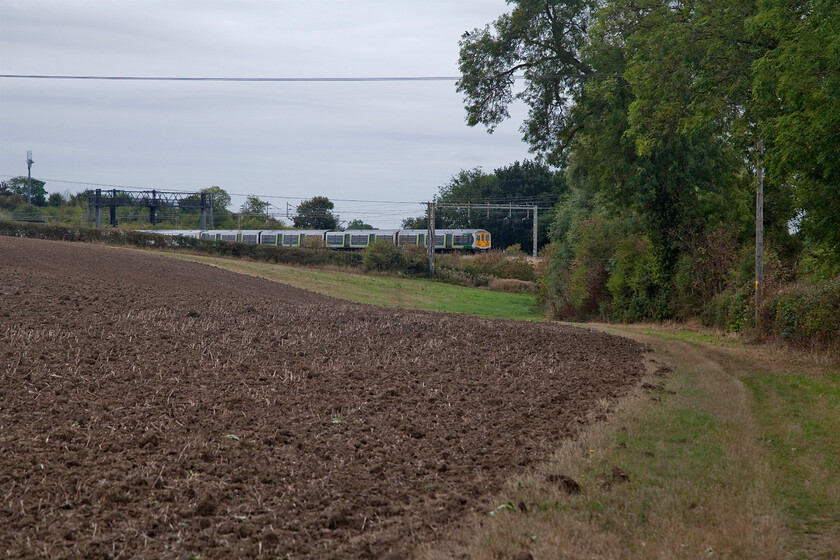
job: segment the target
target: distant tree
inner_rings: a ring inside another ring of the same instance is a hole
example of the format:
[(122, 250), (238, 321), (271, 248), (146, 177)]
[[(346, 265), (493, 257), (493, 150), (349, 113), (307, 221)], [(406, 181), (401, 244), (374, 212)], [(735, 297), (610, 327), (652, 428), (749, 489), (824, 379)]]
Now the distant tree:
[[(46, 206), (47, 202), (45, 186), (45, 182), (32, 177), (31, 181), (32, 195), (32, 204), (36, 206)], [(18, 176), (7, 181), (7, 186), (13, 194), (17, 194), (28, 200), (28, 178), (23, 176)]]
[(404, 219), (402, 223), (402, 229), (427, 229), (428, 225), (428, 219), (424, 216), (420, 216), (416, 217), (409, 217)]
[(218, 186), (213, 186), (200, 190), (199, 192), (212, 195), (212, 202), (214, 218), (215, 221), (223, 221), (230, 216), (230, 212), (228, 209), (231, 203), (231, 196), (222, 188)]
[(251, 216), (259, 216), (266, 215), (270, 206), (270, 203), (262, 200), (257, 196), (249, 195), (241, 208), (242, 213)]
[(50, 194), (47, 201), (49, 206), (54, 207), (58, 207), (62, 206), (65, 202), (65, 200), (61, 193), (54, 192)]
[(95, 191), (91, 189), (86, 189), (74, 195), (68, 197), (69, 204), (76, 206), (80, 206), (87, 207), (89, 199), (94, 195)]
[(349, 230), (371, 230), (376, 229), (370, 225), (359, 219), (354, 219), (347, 224), (346, 229)]
[(339, 223), (338, 219), (332, 212), (334, 205), (327, 197), (321, 196), (316, 196), (309, 200), (302, 202), (297, 209), (297, 215), (293, 218), (295, 228), (310, 229), (328, 229), (332, 230), (337, 229)]
[(242, 205), (239, 225), (243, 229), (256, 229), (268, 226), (272, 228), (279, 228), (283, 226), (283, 223), (277, 220), (268, 213), (271, 203), (262, 200), (258, 197), (251, 195), (246, 198), (246, 202)]

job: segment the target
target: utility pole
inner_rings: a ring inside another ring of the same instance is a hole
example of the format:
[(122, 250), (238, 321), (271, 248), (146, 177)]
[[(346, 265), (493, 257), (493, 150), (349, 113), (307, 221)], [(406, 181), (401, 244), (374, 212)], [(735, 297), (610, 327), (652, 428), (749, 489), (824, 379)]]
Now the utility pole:
[(429, 266), (429, 274), (434, 276), (435, 272), (435, 202), (428, 202), (427, 207), (427, 250)]
[(755, 311), (755, 322), (756, 328), (760, 328), (760, 310), (761, 292), (763, 288), (764, 279), (763, 254), (764, 243), (763, 236), (763, 206), (764, 192), (763, 145), (763, 139), (759, 138), (757, 148), (757, 169), (756, 214), (755, 237), (755, 291), (754, 297)]
[(535, 204), (533, 207), (533, 249), (532, 254), (535, 259), (537, 256), (538, 230), (538, 206)]
[(28, 149), (27, 154), (28, 178), (27, 184), (28, 186), (28, 203), (31, 204), (32, 202), (31, 173), (31, 167), (34, 162), (32, 159), (32, 151)]

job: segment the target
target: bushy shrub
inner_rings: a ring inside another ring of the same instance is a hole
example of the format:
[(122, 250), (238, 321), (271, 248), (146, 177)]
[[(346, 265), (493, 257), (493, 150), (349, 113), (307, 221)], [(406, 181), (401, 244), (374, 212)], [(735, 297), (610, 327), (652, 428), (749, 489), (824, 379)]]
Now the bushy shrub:
[(604, 218), (596, 216), (574, 225), (567, 234), (564, 243), (569, 250), (556, 250), (549, 270), (550, 286), (551, 311), (560, 319), (583, 319), (608, 315), (610, 300), (607, 288), (608, 268), (611, 264), (615, 239), (614, 224)]
[(435, 274), (435, 279), (447, 283), (468, 287), (488, 287), (492, 279), (489, 275), (472, 272), (467, 272), (463, 270), (449, 267), (444, 265), (437, 267)]
[(631, 237), (618, 240), (614, 248), (614, 255), (610, 262), (612, 271), (606, 284), (611, 296), (611, 318), (623, 321), (636, 321), (644, 319), (663, 319), (668, 313), (667, 289), (663, 289), (663, 280), (658, 259), (649, 240), (645, 237)]
[(753, 324), (754, 308), (751, 301), (754, 295), (753, 286), (749, 284), (736, 288), (730, 288), (717, 295), (704, 304), (700, 316), (703, 325), (721, 328), (729, 332), (739, 332)]
[(429, 266), (428, 259), (428, 254), (425, 247), (417, 245), (406, 245), (401, 248), (406, 258), (406, 271), (411, 274), (420, 275), (427, 274)]
[(837, 346), (840, 340), (840, 276), (831, 280), (812, 284), (800, 283), (769, 297), (761, 308), (761, 332), (766, 336), (776, 336), (784, 340), (800, 346)]
[(699, 233), (692, 238), (684, 240), (685, 247), (676, 267), (674, 282), (675, 290), (672, 304), (676, 315), (681, 318), (697, 317), (704, 314), (704, 308), (726, 290), (734, 281), (733, 273), (739, 261), (739, 244), (734, 233), (722, 226), (708, 232)]
[(377, 241), (363, 250), (362, 262), (365, 269), (373, 271), (397, 271), (401, 272), (405, 270), (408, 264), (408, 260), (402, 250), (394, 244), (383, 241)]
[(494, 278), (489, 280), (488, 284), (488, 288), (494, 291), (512, 293), (526, 293), (533, 294), (537, 292), (537, 285), (535, 282), (531, 282), (513, 279), (502, 279)]
[(536, 281), (536, 274), (530, 261), (521, 254), (514, 253), (512, 257), (499, 250), (492, 250), (470, 255), (465, 255), (454, 253), (443, 254), (439, 256), (438, 260), (441, 267), (462, 271), (465, 275), (475, 277), (482, 276), (495, 277), (501, 279), (513, 279), (531, 282)]
[(505, 258), (493, 268), (490, 271), (491, 274), (501, 279), (512, 279), (521, 281), (532, 282), (536, 279), (534, 268), (527, 258), (520, 256), (512, 258)]

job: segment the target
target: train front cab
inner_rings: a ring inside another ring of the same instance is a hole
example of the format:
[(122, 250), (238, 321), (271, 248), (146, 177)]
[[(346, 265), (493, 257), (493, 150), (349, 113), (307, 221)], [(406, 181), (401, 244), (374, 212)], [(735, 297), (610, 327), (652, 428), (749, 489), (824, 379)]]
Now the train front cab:
[(484, 230), (477, 230), (474, 235), (474, 248), (482, 250), (489, 250), (491, 247), (491, 234)]

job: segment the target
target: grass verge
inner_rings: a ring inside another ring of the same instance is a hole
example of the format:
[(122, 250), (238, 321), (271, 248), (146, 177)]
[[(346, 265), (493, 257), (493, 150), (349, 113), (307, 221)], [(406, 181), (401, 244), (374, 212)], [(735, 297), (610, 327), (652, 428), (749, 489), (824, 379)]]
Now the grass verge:
[(772, 474), (773, 502), (786, 516), (791, 534), (789, 551), (792, 558), (840, 558), (840, 435), (840, 373), (818, 374), (755, 371), (745, 376), (744, 381), (753, 394), (753, 410), (759, 424), (759, 441), (768, 459)]
[(647, 381), (632, 394), (617, 403), (603, 402), (577, 437), (564, 443), (549, 461), (510, 481), (501, 493), (449, 540), (423, 550), (421, 558), (434, 559), (466, 554), (475, 559), (552, 558), (757, 558), (840, 558), (840, 374), (803, 368), (801, 363), (760, 349), (733, 346), (726, 340), (710, 344), (708, 338), (642, 326), (607, 328), (652, 345), (655, 357)]
[(162, 253), (170, 257), (202, 263), (253, 276), (264, 278), (337, 298), (356, 302), (396, 308), (432, 310), (472, 314), (483, 317), (538, 321), (544, 317), (535, 311), (535, 298), (532, 294), (495, 292), (488, 290), (468, 288), (421, 279), (400, 278), (392, 276), (359, 274), (340, 270), (330, 270), (289, 266), (243, 260), (172, 253)]

